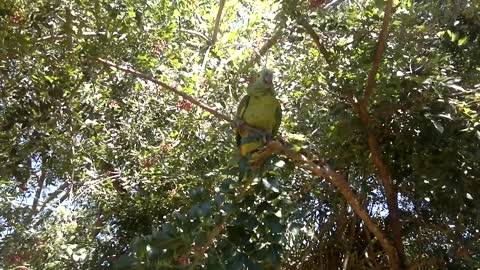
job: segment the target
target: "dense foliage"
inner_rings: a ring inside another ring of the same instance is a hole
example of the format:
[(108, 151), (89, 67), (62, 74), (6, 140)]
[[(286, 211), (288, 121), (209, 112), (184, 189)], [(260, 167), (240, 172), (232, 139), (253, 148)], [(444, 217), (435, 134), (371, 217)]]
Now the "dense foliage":
[[(400, 269), (408, 265), (413, 269), (480, 269), (480, 2), (476, 0), (394, 1), (391, 20), (382, 21), (392, 1), (252, 0), (235, 1), (97, 0), (8, 0), (0, 2), (0, 260), (1, 269), (385, 269)], [(370, 228), (334, 181), (326, 181), (286, 155), (274, 155), (264, 165), (263, 174), (251, 182), (239, 182), (234, 133), (230, 124), (161, 86), (99, 62), (98, 58), (129, 67), (164, 82), (226, 115), (232, 115), (252, 72), (266, 66), (273, 70), (276, 93), (282, 103), (284, 114), (281, 132), (288, 148), (298, 151), (320, 167), (337, 172), (347, 181), (356, 198), (401, 258), (394, 261), (384, 244)], [(388, 26), (383, 56), (375, 58), (384, 26)], [(398, 205), (388, 198), (388, 179), (389, 175)], [(397, 241), (394, 224), (401, 224), (401, 242)], [(371, 75), (377, 86), (368, 86)], [(371, 72), (376, 63), (379, 72)]]

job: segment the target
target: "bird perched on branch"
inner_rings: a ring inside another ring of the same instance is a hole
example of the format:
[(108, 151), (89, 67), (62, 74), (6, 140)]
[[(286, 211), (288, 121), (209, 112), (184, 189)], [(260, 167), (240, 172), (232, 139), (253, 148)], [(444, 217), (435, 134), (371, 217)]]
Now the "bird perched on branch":
[(243, 97), (237, 109), (236, 120), (239, 121), (240, 125), (244, 123), (262, 132), (257, 132), (247, 129), (237, 128), (237, 145), (240, 151), (240, 155), (250, 160), (256, 152), (276, 135), (280, 126), (282, 116), (282, 112), (280, 104), (275, 95), (273, 84), (273, 71), (264, 68), (256, 77), (256, 79), (246, 88), (247, 95)]

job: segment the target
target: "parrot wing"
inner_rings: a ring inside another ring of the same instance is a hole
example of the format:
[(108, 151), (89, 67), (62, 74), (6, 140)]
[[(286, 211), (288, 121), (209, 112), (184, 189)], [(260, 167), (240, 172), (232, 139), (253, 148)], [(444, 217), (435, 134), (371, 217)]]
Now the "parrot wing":
[[(243, 120), (243, 116), (247, 108), (249, 103), (250, 97), (249, 95), (245, 95), (240, 102), (238, 107), (237, 110), (236, 116), (236, 120)], [(237, 130), (236, 136), (236, 140), (237, 146), (240, 146), (240, 143), (241, 137), (238, 131)]]
[(236, 119), (239, 120), (243, 120), (243, 115), (245, 111), (248, 106), (249, 101), (250, 97), (249, 95), (245, 95), (240, 102), (237, 108)]
[(282, 109), (280, 104), (278, 103), (275, 114), (275, 121), (274, 126), (272, 132), (272, 137), (276, 136), (276, 135), (278, 132), (279, 128), (281, 124), (282, 116)]

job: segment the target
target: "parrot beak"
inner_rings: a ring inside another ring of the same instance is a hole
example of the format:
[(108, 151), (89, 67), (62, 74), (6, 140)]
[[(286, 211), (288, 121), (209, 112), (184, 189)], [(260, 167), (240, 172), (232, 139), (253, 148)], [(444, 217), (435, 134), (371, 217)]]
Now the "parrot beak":
[(268, 85), (271, 85), (273, 80), (273, 75), (271, 74), (266, 74), (264, 78), (264, 82)]

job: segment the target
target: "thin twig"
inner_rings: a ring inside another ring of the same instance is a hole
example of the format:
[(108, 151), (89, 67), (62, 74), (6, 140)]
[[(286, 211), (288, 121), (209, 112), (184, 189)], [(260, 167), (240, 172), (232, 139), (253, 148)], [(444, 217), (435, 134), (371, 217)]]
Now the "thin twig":
[(67, 182), (63, 183), (58, 189), (53, 192), (48, 194), (47, 198), (42, 202), (42, 205), (38, 211), (38, 212), (42, 212), (47, 205), (53, 200), (56, 199), (59, 194), (64, 191), (69, 187), (69, 183)]
[(183, 32), (197, 36), (201, 38), (206, 41), (210, 40), (209, 39), (207, 36), (200, 32), (192, 30), (186, 29), (179, 29), (180, 32)]
[[(221, 223), (216, 225), (207, 235), (207, 239), (206, 243), (201, 246), (196, 246), (191, 248), (191, 250), (186, 254), (189, 254), (193, 252), (191, 264), (185, 269), (192, 270), (202, 262), (205, 257), (204, 255), (210, 248), (213, 243), (224, 230), (227, 223), (229, 223), (232, 217), (232, 213), (227, 213)], [(254, 178), (247, 178), (241, 187), (238, 195), (236, 195), (236, 199), (240, 201), (244, 198), (250, 190), (249, 187)], [(265, 152), (268, 152), (270, 156), (278, 150), (278, 146), (273, 144), (268, 144)]]
[(125, 72), (135, 76), (136, 77), (149, 81), (161, 86), (166, 89), (187, 100), (201, 108), (209, 112), (218, 118), (222, 119), (234, 125), (234, 121), (228, 116), (224, 114), (217, 111), (211, 107), (204, 103), (197, 100), (191, 96), (153, 77), (144, 74), (131, 68), (124, 66), (119, 66), (114, 63), (104, 59), (94, 57), (90, 57), (88, 60), (106, 65)]
[(32, 216), (33, 216), (38, 213), (38, 209), (37, 211), (39, 201), (43, 188), (46, 176), (46, 171), (45, 164), (43, 164), (43, 157), (42, 160), (42, 168), (40, 172), (40, 175), (38, 179), (38, 185), (35, 194), (34, 199), (32, 205)]
[(298, 19), (299, 24), (303, 27), (313, 40), (316, 45), (328, 64), (331, 64), (331, 58), (330, 54), (321, 41), (319, 36), (315, 31), (312, 26), (308, 23), (306, 19), (302, 18), (298, 18), (297, 21)]
[(209, 54), (212, 47), (213, 46), (208, 46), (208, 47), (204, 55), (204, 57), (201, 69), (198, 76), (199, 80), (197, 80), (196, 88), (198, 92), (199, 89), (200, 83), (200, 81), (203, 77), (203, 75), (205, 71), (207, 62), (209, 58)]
[(435, 266), (439, 268), (441, 268), (442, 264), (444, 267), (445, 262), (442, 258), (434, 257), (430, 258), (421, 258), (414, 261), (412, 263), (408, 269), (409, 270), (416, 270), (422, 268), (420, 267), (429, 266)]
[(332, 1), (326, 5), (325, 5), (324, 9), (326, 10), (332, 8), (334, 8), (342, 3), (343, 0), (334, 0)]
[[(62, 35), (56, 35), (41, 37), (36, 40), (37, 41), (52, 41), (61, 40), (70, 36), (66, 35)], [(105, 32), (96, 32), (89, 31), (81, 33), (80, 33), (75, 36), (80, 37), (86, 38), (99, 36), (108, 34)], [(119, 34), (117, 33), (111, 33), (114, 34)]]
[(251, 57), (249, 61), (241, 70), (239, 73), (241, 74), (245, 73), (260, 60), (261, 57), (264, 56), (271, 47), (276, 44), (279, 39), (283, 33), (284, 28), (282, 23), (281, 25), (277, 30), (270, 38), (260, 49), (258, 52), (254, 52)]
[(128, 67), (116, 65), (115, 63), (99, 58), (91, 57), (86, 59), (89, 61), (98, 62), (116, 69), (121, 70), (134, 76), (145, 80), (150, 81), (180, 96), (201, 108), (209, 112), (213, 115), (219, 118), (228, 122), (233, 126), (238, 129), (242, 128), (252, 133), (257, 134), (264, 134), (265, 132), (261, 130), (251, 127), (245, 124), (240, 125), (234, 120), (228, 116), (224, 114), (217, 111), (211, 107), (206, 104), (183, 92), (151, 76), (147, 75)]
[(219, 30), (222, 14), (226, 0), (220, 0), (219, 7), (216, 17), (211, 41), (211, 45), (213, 45), (216, 43), (217, 37)]

